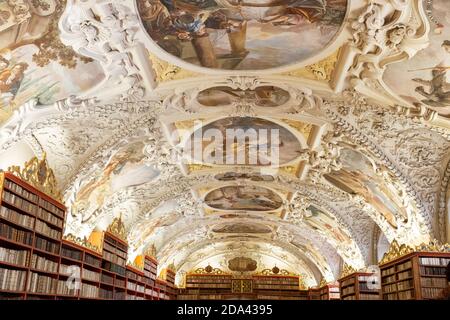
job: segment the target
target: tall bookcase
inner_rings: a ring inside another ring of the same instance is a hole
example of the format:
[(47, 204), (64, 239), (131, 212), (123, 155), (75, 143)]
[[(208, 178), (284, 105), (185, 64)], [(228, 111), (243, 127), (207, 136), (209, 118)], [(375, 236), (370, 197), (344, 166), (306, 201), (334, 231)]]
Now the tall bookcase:
[(377, 289), (372, 289), (368, 287), (367, 283), (369, 279), (372, 275), (371, 273), (355, 272), (339, 279), (340, 296), (341, 300), (380, 300), (380, 291)]
[(65, 219), (65, 207), (61, 203), (9, 172), (0, 172), (0, 299), (81, 299), (99, 300), (112, 299), (118, 300), (131, 299), (153, 300), (164, 299), (174, 299), (174, 274), (169, 272), (167, 281), (156, 279), (157, 263), (155, 259), (146, 256), (142, 271), (127, 265), (128, 244), (110, 232), (101, 233), (101, 252), (95, 251), (62, 238)]
[(65, 217), (65, 206), (8, 172), (1, 172), (0, 178), (0, 299), (55, 299), (59, 275), (61, 243)]
[(391, 261), (380, 265), (381, 275), (381, 294), (383, 300), (406, 300), (439, 299), (447, 285), (446, 274), (446, 267), (450, 260), (450, 253), (428, 252), (413, 252)]

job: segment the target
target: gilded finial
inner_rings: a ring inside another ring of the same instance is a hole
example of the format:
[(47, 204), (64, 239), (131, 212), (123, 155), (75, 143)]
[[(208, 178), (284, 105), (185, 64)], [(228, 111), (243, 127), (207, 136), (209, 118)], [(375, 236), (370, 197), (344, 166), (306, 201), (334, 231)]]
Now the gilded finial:
[(108, 226), (107, 231), (124, 241), (127, 241), (127, 238), (125, 225), (122, 220), (122, 214), (120, 213), (119, 217), (114, 218), (110, 225)]
[(20, 168), (20, 166), (11, 166), (6, 170), (10, 172), (33, 186), (42, 192), (48, 195), (61, 202), (62, 200), (62, 196), (57, 186), (56, 178), (52, 169), (50, 168), (46, 159), (46, 153), (44, 152), (41, 161), (36, 157), (34, 157), (25, 163), (23, 168)]
[(345, 262), (342, 270), (341, 277), (342, 278), (343, 278), (353, 273), (357, 272), (357, 270), (350, 265), (346, 263)]

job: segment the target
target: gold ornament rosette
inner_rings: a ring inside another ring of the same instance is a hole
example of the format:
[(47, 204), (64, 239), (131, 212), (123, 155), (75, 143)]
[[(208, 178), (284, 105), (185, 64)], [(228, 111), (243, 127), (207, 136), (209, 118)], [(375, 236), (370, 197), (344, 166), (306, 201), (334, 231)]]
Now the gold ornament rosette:
[(210, 265), (205, 266), (207, 267), (202, 268), (198, 268), (189, 273), (190, 274), (202, 274), (219, 275), (229, 275), (226, 273), (218, 268), (214, 268)]
[(443, 244), (436, 240), (431, 240), (428, 244), (424, 243), (414, 247), (409, 246), (405, 244), (400, 244), (395, 240), (393, 240), (388, 251), (383, 256), (379, 264), (385, 264), (389, 262), (411, 253), (418, 252), (431, 252), (446, 253), (450, 253), (450, 245), (447, 243)]
[(55, 176), (53, 170), (49, 166), (46, 157), (45, 151), (41, 160), (36, 157), (34, 157), (28, 161), (24, 165), (22, 169), (20, 166), (12, 166), (7, 169), (7, 171), (13, 174), (31, 185), (42, 192), (52, 197), (58, 201), (62, 203), (62, 196), (58, 188)]

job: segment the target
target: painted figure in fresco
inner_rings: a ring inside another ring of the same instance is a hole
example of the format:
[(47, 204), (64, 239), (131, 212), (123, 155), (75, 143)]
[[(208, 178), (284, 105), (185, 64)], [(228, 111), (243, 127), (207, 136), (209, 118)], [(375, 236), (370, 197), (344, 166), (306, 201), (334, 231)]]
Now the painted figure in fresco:
[[(199, 64), (206, 67), (232, 69), (236, 67), (250, 52), (247, 46), (247, 29), (252, 28), (256, 25), (264, 32), (264, 28), (300, 26), (317, 22), (324, 18), (324, 24), (340, 24), (345, 10), (346, 0), (331, 0), (336, 9), (336, 20), (332, 17), (334, 13), (327, 12), (328, 6), (327, 0), (195, 0), (139, 0), (138, 5), (144, 25), (152, 38), (164, 49), (170, 53), (188, 60), (198, 59)], [(216, 54), (217, 50), (222, 51), (212, 44), (224, 37), (228, 37), (229, 52)], [(271, 30), (275, 36), (281, 30)], [(187, 46), (186, 41), (191, 42), (192, 46)]]
[[(432, 70), (432, 80), (426, 80), (418, 78), (414, 78), (413, 81), (423, 85), (416, 87), (415, 91), (421, 95), (427, 99), (420, 100), (425, 104), (435, 107), (448, 107), (450, 104), (450, 85), (447, 81), (447, 73), (450, 67), (445, 61), (450, 59), (445, 59), (444, 61), (435, 66)], [(442, 43), (442, 47), (445, 51), (447, 55), (450, 55), (450, 40), (446, 40)], [(425, 87), (429, 88), (426, 91)]]
[(4, 57), (0, 55), (0, 107), (6, 107), (11, 105), (17, 94), (20, 88), (22, 82), (25, 76), (25, 71), (28, 67), (28, 64), (24, 62), (21, 62), (11, 65), (9, 61)]

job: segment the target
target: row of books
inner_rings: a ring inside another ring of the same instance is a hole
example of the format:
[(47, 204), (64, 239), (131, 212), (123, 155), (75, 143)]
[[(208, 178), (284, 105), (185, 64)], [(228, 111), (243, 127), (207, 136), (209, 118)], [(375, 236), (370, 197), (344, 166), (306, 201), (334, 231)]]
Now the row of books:
[(38, 218), (47, 222), (58, 227), (58, 228), (62, 228), (63, 226), (64, 221), (63, 219), (56, 216), (45, 210), (41, 209), (40, 209), (37, 214)]
[(81, 297), (90, 298), (98, 298), (99, 292), (99, 288), (96, 286), (85, 283), (82, 283), (81, 288), (80, 295)]
[(420, 271), (421, 275), (436, 275), (445, 276), (446, 270), (445, 268), (439, 267), (434, 267), (420, 266)]
[(33, 254), (31, 261), (31, 268), (50, 272), (57, 273), (58, 271), (58, 263), (36, 254)]
[(61, 255), (68, 258), (75, 260), (81, 261), (82, 259), (82, 252), (65, 246), (63, 244), (61, 251)]
[(59, 247), (60, 247), (59, 243), (57, 243), (50, 241), (46, 239), (40, 238), (42, 237), (37, 236), (35, 240), (35, 247), (44, 251), (56, 254), (59, 252)]
[(387, 276), (382, 277), (382, 282), (383, 284), (388, 283), (390, 283), (396, 281), (396, 276), (394, 273), (393, 275)]
[(25, 286), (26, 276), (27, 271), (17, 270), (13, 270), (5, 268), (0, 268), (0, 289), (2, 290), (15, 291), (23, 291)]
[(264, 279), (258, 278), (253, 280), (255, 284), (268, 284), (289, 285), (299, 285), (299, 279), (287, 280), (282, 279), (278, 280)]
[(124, 291), (119, 291), (115, 290), (114, 293), (114, 299), (117, 300), (125, 300), (126, 298), (126, 292)]
[(58, 280), (57, 290), (57, 294), (59, 295), (76, 296), (78, 295), (78, 291), (80, 291), (74, 286), (70, 286), (68, 285), (66, 280)]
[(107, 234), (105, 234), (104, 237), (104, 244), (108, 243), (115, 247), (117, 247), (123, 251), (126, 252), (128, 251), (128, 249), (127, 245), (124, 244), (119, 241), (118, 241), (112, 237)]
[(123, 267), (126, 266), (126, 259), (120, 257), (114, 254), (107, 252), (108, 251), (103, 251), (103, 258), (118, 265), (123, 266)]
[(147, 279), (141, 275), (134, 272), (130, 270), (126, 270), (126, 274), (127, 278), (134, 280), (138, 282), (143, 282)]
[(107, 274), (103, 273), (102, 275), (101, 273), (101, 282), (105, 284), (108, 284), (113, 285), (114, 281), (114, 278), (111, 276)]
[(36, 215), (38, 211), (38, 206), (29, 201), (14, 194), (5, 190), (4, 191), (2, 196), (4, 201), (26, 212), (31, 214)]
[(450, 261), (450, 259), (449, 258), (429, 257), (421, 257), (420, 260), (420, 264), (427, 265), (437, 266), (441, 266), (446, 267)]
[(104, 242), (103, 249), (104, 250), (106, 250), (113, 254), (115, 254), (125, 259), (127, 258), (127, 252), (117, 248), (113, 246), (106, 242)]
[(101, 259), (92, 255), (86, 253), (84, 257), (84, 261), (86, 265), (87, 264), (94, 267), (100, 268), (102, 263)]
[(21, 196), (35, 203), (38, 203), (39, 197), (35, 194), (28, 191), (21, 186), (5, 178), (4, 182), (4, 186), (8, 189)]
[(113, 290), (111, 289), (104, 288), (100, 288), (99, 293), (99, 297), (103, 299), (113, 299), (114, 293), (113, 295)]
[(398, 292), (398, 298), (401, 300), (405, 300), (414, 299), (415, 295), (414, 294), (414, 290), (412, 289), (410, 290)]
[(205, 283), (206, 284), (198, 283), (193, 283), (195, 284), (190, 283), (186, 283), (186, 287), (189, 288), (231, 288), (231, 283), (211, 283), (213, 284)]
[(28, 266), (29, 251), (25, 250), (17, 250), (0, 247), (0, 261), (1, 261), (12, 264), (22, 266)]
[(425, 299), (436, 299), (442, 297), (443, 297), (444, 292), (443, 288), (422, 288), (422, 297)]
[(279, 290), (296, 290), (300, 287), (297, 285), (294, 286), (290, 285), (270, 285), (254, 284), (254, 288), (256, 289), (260, 289)]
[(126, 273), (126, 269), (123, 267), (108, 261), (103, 261), (102, 264), (102, 268), (104, 269), (120, 275), (124, 277)]
[(37, 219), (35, 226), (35, 230), (38, 232), (48, 236), (56, 240), (60, 240), (62, 235), (61, 231), (54, 229), (48, 226), (45, 222), (38, 220)]
[(345, 286), (350, 285), (355, 283), (355, 279), (354, 278), (350, 278), (346, 280), (341, 283), (341, 286)]
[(409, 289), (414, 287), (414, 284), (413, 279), (408, 279), (410, 280), (401, 281), (397, 283), (397, 287), (399, 291)]
[(24, 227), (31, 229), (33, 229), (34, 225), (35, 218), (31, 216), (23, 214), (21, 214), (15, 211), (4, 206), (0, 206), (0, 216), (9, 221)]
[(16, 242), (31, 246), (32, 242), (33, 235), (31, 232), (20, 230), (0, 222), (0, 237), (3, 237), (11, 240), (15, 242)]
[(444, 288), (447, 286), (447, 282), (446, 278), (436, 277), (422, 277), (420, 278), (421, 282), (421, 285), (427, 287), (433, 286), (434, 287), (439, 287)]
[(343, 288), (342, 291), (342, 295), (353, 294), (355, 291), (355, 287), (353, 286), (348, 286), (350, 287)]
[(100, 273), (96, 272), (83, 268), (82, 275), (82, 279), (90, 280), (93, 281), (100, 282)]
[(64, 210), (63, 210), (51, 203), (41, 198), (39, 202), (39, 205), (44, 208), (48, 211), (54, 214), (55, 214), (61, 218), (64, 218)]
[(126, 282), (125, 279), (121, 279), (116, 277), (115, 280), (114, 284), (115, 286), (124, 288), (126, 286)]
[(43, 275), (37, 273), (31, 272), (28, 283), (27, 290), (29, 292), (36, 293), (55, 294), (56, 292), (57, 285), (58, 279)]
[(398, 280), (403, 280), (409, 278), (411, 278), (413, 275), (413, 273), (411, 269), (403, 272), (398, 273)]
[(376, 289), (370, 288), (368, 284), (366, 283), (359, 283), (359, 286), (360, 290), (369, 291), (376, 291)]

